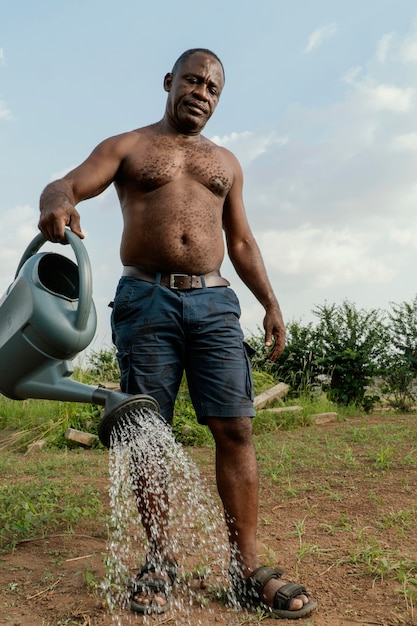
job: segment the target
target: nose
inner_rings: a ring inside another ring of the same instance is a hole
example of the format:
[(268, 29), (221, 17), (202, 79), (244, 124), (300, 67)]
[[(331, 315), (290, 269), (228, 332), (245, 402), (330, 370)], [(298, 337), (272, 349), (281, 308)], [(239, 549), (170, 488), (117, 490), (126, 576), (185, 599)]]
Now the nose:
[(203, 101), (208, 101), (208, 90), (207, 86), (203, 83), (196, 83), (193, 90), (193, 95), (197, 98)]

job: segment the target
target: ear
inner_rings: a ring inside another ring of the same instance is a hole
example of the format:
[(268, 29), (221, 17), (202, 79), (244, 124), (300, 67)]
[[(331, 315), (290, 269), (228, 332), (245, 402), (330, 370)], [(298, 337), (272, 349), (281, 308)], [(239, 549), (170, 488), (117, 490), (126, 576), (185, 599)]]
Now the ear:
[(167, 73), (164, 78), (163, 87), (164, 85), (164, 90), (168, 93), (171, 89), (173, 77), (172, 73)]

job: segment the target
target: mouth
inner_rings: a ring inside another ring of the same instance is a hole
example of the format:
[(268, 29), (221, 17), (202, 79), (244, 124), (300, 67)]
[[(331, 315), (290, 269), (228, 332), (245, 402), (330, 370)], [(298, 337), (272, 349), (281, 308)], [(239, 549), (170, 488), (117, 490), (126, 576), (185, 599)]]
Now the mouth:
[(207, 113), (206, 108), (193, 101), (186, 103), (187, 108), (192, 112), (197, 114), (198, 115), (206, 115)]

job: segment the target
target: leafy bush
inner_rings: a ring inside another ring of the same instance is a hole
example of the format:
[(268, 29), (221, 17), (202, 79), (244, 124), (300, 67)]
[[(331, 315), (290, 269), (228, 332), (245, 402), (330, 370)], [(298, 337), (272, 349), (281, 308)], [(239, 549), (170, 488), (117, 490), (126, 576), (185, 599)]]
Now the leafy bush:
[(317, 384), (317, 376), (323, 372), (323, 368), (319, 364), (320, 347), (318, 341), (317, 332), (311, 322), (303, 327), (299, 321), (291, 321), (287, 327), (287, 344), (282, 354), (276, 362), (274, 370), (276, 377), (290, 385), (295, 392), (303, 394), (311, 392), (315, 384)]
[(357, 310), (354, 304), (345, 301), (339, 306), (325, 304), (316, 308), (313, 312), (319, 319), (317, 334), (321, 355), (318, 360), (323, 369), (331, 378), (329, 393), (329, 398), (338, 403), (346, 405), (354, 403), (368, 411), (379, 398), (366, 396), (367, 387), (375, 375), (381, 372), (381, 364), (386, 353), (386, 328), (381, 318), (381, 313), (376, 310), (367, 311)]
[(118, 382), (120, 379), (120, 371), (116, 355), (116, 347), (106, 348), (97, 351), (91, 352), (88, 357), (88, 368), (82, 373), (98, 383), (113, 382)]
[(383, 390), (390, 405), (401, 410), (410, 410), (415, 403), (417, 395), (413, 383), (417, 373), (417, 297), (410, 303), (404, 302), (400, 304), (391, 303), (392, 312), (388, 312), (390, 340), (384, 364), (384, 383)]

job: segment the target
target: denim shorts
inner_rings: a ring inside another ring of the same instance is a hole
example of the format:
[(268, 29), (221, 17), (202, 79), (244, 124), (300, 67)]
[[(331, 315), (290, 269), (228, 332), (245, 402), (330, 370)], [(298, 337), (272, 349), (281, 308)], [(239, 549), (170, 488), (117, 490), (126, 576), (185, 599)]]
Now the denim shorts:
[(208, 417), (254, 417), (253, 385), (251, 368), (239, 320), (240, 308), (236, 294), (228, 287), (215, 287), (187, 290), (173, 290), (167, 287), (130, 277), (122, 277), (118, 284), (111, 317), (113, 340), (117, 348), (117, 356), (121, 373), (121, 390), (125, 393), (150, 395), (158, 401), (162, 415), (168, 422), (172, 423), (175, 400), (185, 370), (191, 399), (199, 422), (205, 424)]

